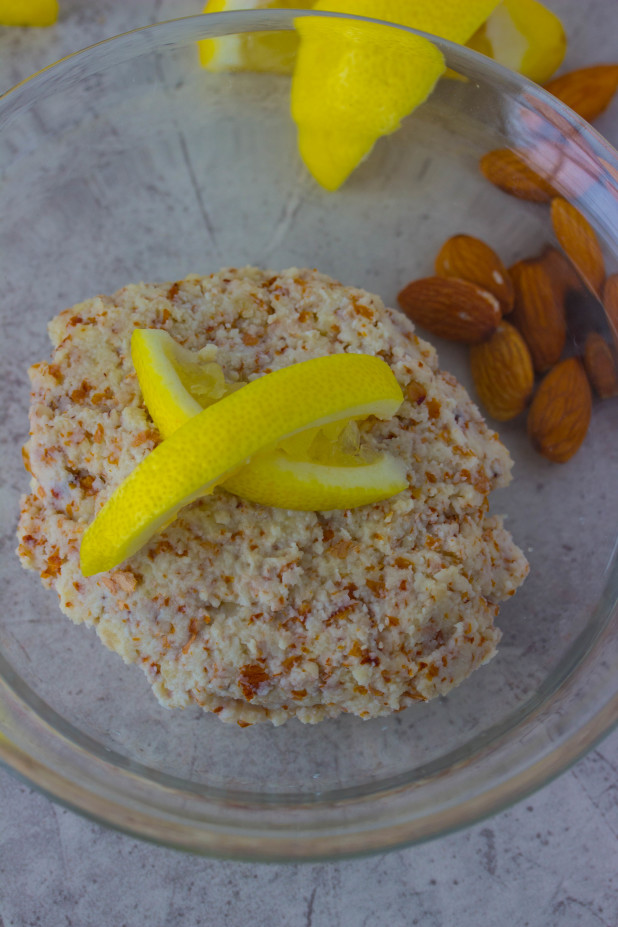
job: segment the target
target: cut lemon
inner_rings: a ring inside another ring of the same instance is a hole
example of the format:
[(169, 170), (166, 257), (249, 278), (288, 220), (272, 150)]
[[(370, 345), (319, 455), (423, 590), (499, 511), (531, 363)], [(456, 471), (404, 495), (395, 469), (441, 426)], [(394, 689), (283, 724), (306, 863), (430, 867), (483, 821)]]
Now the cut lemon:
[(172, 522), (180, 509), (208, 493), (248, 462), (258, 452), (275, 446), (300, 431), (342, 420), (373, 415), (380, 418), (392, 418), (403, 400), (401, 389), (388, 365), (378, 357), (354, 354), (337, 354), (310, 360), (273, 372), (247, 384), (194, 416), (153, 450), (119, 486), (99, 512), (83, 536), (80, 553), (82, 573), (87, 576), (111, 569), (139, 550), (157, 532)]
[[(266, 452), (252, 461), (224, 482), (225, 489), (248, 500), (265, 505), (307, 511), (349, 508), (376, 502), (396, 494), (407, 486), (405, 464), (385, 453), (369, 461), (365, 448), (361, 448), (358, 428), (354, 422), (343, 421), (319, 428), (309, 428), (280, 443), (278, 452)], [(196, 353), (184, 349), (165, 331), (151, 329), (136, 329), (132, 335), (131, 352), (145, 403), (154, 422), (164, 438), (171, 436), (178, 428), (204, 408), (243, 384), (226, 384), (220, 366), (213, 361), (217, 350), (211, 345)]]
[(536, 0), (503, 0), (468, 43), (469, 47), (490, 57), (509, 68), (518, 71), (530, 79), (539, 83), (545, 83), (562, 63), (567, 47), (567, 39), (561, 22), (557, 16)]
[(0, 0), (0, 25), (7, 26), (25, 26), (42, 27), (54, 24), (58, 17), (58, 0)]
[[(418, 36), (377, 24), (305, 17), (296, 19), (296, 27), (301, 39), (292, 81), (292, 115), (298, 127), (299, 149), (304, 162), (317, 181), (328, 190), (336, 190), (368, 154), (379, 137), (396, 131), (402, 119), (426, 99), (445, 70), (443, 55), (431, 42)], [(412, 3), (407, 0), (383, 0), (377, 10), (374, 0), (318, 0), (313, 10), (338, 12), (374, 17), (429, 32), (459, 43), (467, 42), (497, 5), (498, 0), (422, 0)]]
[[(299, 39), (294, 31), (280, 31), (278, 32), (254, 32), (225, 36), (215, 39), (206, 39), (198, 42), (199, 57), (201, 65), (211, 71), (240, 70), (281, 73), (291, 73)], [(262, 9), (311, 9), (315, 0), (298, 0), (294, 2), (287, 0), (207, 0), (202, 13), (212, 13), (228, 11)]]
[(131, 355), (146, 406), (155, 424), (163, 437), (168, 437), (187, 421), (213, 402), (222, 398), (229, 390), (225, 382), (221, 367), (213, 361), (217, 350), (211, 345), (197, 353), (185, 349), (172, 338), (166, 331), (153, 329), (135, 329), (131, 339)]

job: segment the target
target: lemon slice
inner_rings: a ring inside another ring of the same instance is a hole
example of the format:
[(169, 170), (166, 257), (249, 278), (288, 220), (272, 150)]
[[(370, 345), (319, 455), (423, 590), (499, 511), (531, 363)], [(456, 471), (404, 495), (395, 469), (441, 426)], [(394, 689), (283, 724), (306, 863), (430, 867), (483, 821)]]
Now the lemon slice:
[[(278, 32), (259, 32), (229, 35), (216, 39), (205, 39), (198, 42), (199, 57), (202, 67), (215, 72), (227, 70), (244, 70), (280, 73), (291, 73), (299, 39), (294, 31), (280, 31)], [(227, 11), (262, 9), (312, 9), (314, 0), (249, 0), (207, 0), (202, 13), (213, 13)]]
[[(342, 509), (373, 503), (396, 494), (407, 486), (404, 462), (384, 453), (369, 461), (361, 444), (356, 423), (343, 421), (319, 428), (309, 428), (280, 443), (281, 453), (267, 452), (252, 461), (224, 482), (225, 489), (248, 500), (264, 505), (304, 511)], [(131, 352), (145, 403), (154, 422), (165, 439), (201, 410), (243, 384), (226, 384), (220, 366), (214, 362), (216, 348), (211, 344), (195, 354), (180, 346), (167, 332), (153, 329), (136, 329), (132, 335)]]
[(562, 63), (567, 47), (567, 39), (560, 19), (537, 0), (503, 0), (468, 43), (469, 47), (490, 57), (509, 68), (518, 71), (530, 79), (539, 83), (545, 83)]
[[(292, 81), (292, 115), (298, 127), (299, 150), (306, 165), (317, 181), (328, 190), (336, 190), (368, 154), (379, 137), (397, 131), (402, 119), (426, 99), (445, 70), (443, 55), (431, 42), (418, 36), (373, 23), (353, 22), (306, 17), (296, 19), (296, 27), (301, 39)], [(313, 10), (338, 12), (374, 17), (429, 32), (460, 43), (468, 41), (497, 5), (497, 0), (385, 0), (377, 6), (374, 0), (318, 0)]]
[(99, 512), (83, 536), (80, 553), (82, 573), (87, 576), (111, 569), (136, 552), (157, 532), (173, 521), (180, 509), (208, 493), (262, 450), (274, 447), (283, 440), (303, 430), (341, 420), (372, 415), (382, 418), (391, 418), (403, 400), (401, 389), (388, 365), (378, 357), (354, 354), (336, 354), (299, 363), (263, 376), (221, 399), (190, 419), (152, 451), (118, 487)]
[(27, 26), (42, 27), (54, 24), (58, 17), (58, 0), (0, 0), (0, 25), (7, 26)]

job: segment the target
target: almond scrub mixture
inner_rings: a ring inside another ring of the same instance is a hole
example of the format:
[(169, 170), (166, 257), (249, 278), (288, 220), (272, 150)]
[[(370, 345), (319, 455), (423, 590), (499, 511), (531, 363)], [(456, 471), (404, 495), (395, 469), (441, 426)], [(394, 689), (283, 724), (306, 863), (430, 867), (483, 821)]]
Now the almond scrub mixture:
[[(337, 282), (315, 271), (292, 269), (278, 273), (245, 267), (171, 283), (128, 285), (111, 297), (99, 296), (60, 313), (48, 326), (53, 348), (51, 360), (33, 365), (29, 439), (24, 451), (31, 491), (23, 499), (18, 532), (20, 561), (58, 593), (61, 609), (72, 621), (93, 627), (104, 644), (144, 671), (160, 703), (172, 709), (197, 704), (226, 721), (282, 723), (291, 717), (310, 724), (348, 712), (368, 720), (448, 692), (494, 655), (501, 634), (494, 624), (500, 602), (512, 596), (527, 574), (527, 562), (498, 517), (488, 515), (489, 492), (510, 482), (511, 458), (462, 387), (439, 368), (434, 348), (417, 337), (411, 322), (370, 293)], [(299, 511), (257, 504), (219, 487), (179, 510), (177, 517), (118, 567), (86, 577), (79, 566), (82, 535), (113, 492), (163, 440), (146, 407), (131, 357), (130, 338), (135, 329), (163, 329), (188, 352), (204, 351), (233, 387), (305, 360), (343, 353), (377, 355), (391, 368), (405, 399), (391, 419), (367, 417), (355, 425), (368, 454), (387, 453), (401, 462), (404, 489), (379, 502), (339, 510)]]

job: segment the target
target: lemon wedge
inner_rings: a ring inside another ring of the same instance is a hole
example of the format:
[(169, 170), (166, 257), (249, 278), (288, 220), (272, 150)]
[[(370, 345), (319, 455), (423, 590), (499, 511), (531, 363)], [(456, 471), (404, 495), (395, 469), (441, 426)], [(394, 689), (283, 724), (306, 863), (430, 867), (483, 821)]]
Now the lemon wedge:
[(136, 329), (131, 336), (131, 355), (146, 406), (155, 424), (164, 438), (168, 437), (187, 421), (212, 403), (220, 399), (230, 390), (225, 382), (222, 369), (214, 360), (216, 353), (214, 346), (209, 346), (197, 353), (187, 350), (179, 344), (164, 330), (150, 329)]
[(401, 389), (388, 365), (378, 357), (354, 354), (337, 354), (305, 361), (266, 375), (229, 394), (191, 418), (151, 452), (116, 489), (84, 533), (80, 553), (82, 574), (89, 576), (111, 569), (139, 550), (155, 533), (174, 521), (180, 509), (210, 492), (257, 454), (308, 428), (319, 427), (333, 422), (372, 415), (381, 418), (392, 418), (403, 400)]
[[(318, 182), (328, 190), (336, 190), (368, 155), (378, 138), (396, 131), (403, 119), (428, 97), (445, 68), (443, 55), (431, 42), (418, 36), (377, 24), (305, 17), (296, 19), (296, 27), (301, 39), (293, 74), (291, 103), (292, 115), (297, 124), (299, 149), (306, 166)], [(339, 12), (383, 19), (398, 24), (423, 30), (460, 43), (468, 41), (497, 5), (498, 0), (384, 0), (378, 7), (373, 0), (318, 0), (313, 10)]]
[(54, 24), (58, 17), (58, 0), (0, 0), (0, 25), (7, 26), (25, 26), (42, 27)]
[[(396, 494), (407, 486), (405, 463), (386, 453), (369, 460), (362, 446), (355, 422), (342, 421), (319, 428), (309, 428), (282, 442), (277, 450), (264, 452), (224, 482), (225, 490), (259, 504), (307, 511), (351, 508), (376, 502)], [(184, 349), (166, 331), (151, 329), (136, 329), (131, 338), (131, 353), (146, 406), (155, 424), (164, 438), (171, 436), (178, 428), (204, 408), (246, 384), (226, 384), (221, 366), (214, 362), (216, 348), (210, 345), (196, 353)]]
[[(214, 39), (206, 39), (198, 41), (199, 58), (202, 67), (215, 72), (229, 70), (246, 70), (262, 72), (291, 73), (299, 39), (294, 31), (280, 31), (278, 32), (259, 32), (229, 35)], [(202, 13), (214, 13), (228, 11), (262, 9), (311, 9), (315, 0), (232, 0), (207, 0)]]
[(503, 0), (468, 43), (469, 47), (490, 57), (538, 83), (545, 83), (562, 63), (567, 47), (567, 39), (560, 19), (537, 0)]

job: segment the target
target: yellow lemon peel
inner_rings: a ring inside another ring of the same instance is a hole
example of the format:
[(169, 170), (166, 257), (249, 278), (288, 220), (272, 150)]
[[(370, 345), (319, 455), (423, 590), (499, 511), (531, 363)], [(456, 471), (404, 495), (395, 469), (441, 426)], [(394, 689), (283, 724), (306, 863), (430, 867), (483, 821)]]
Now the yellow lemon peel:
[(58, 0), (0, 0), (0, 26), (43, 27), (49, 26), (55, 23), (58, 17)]

